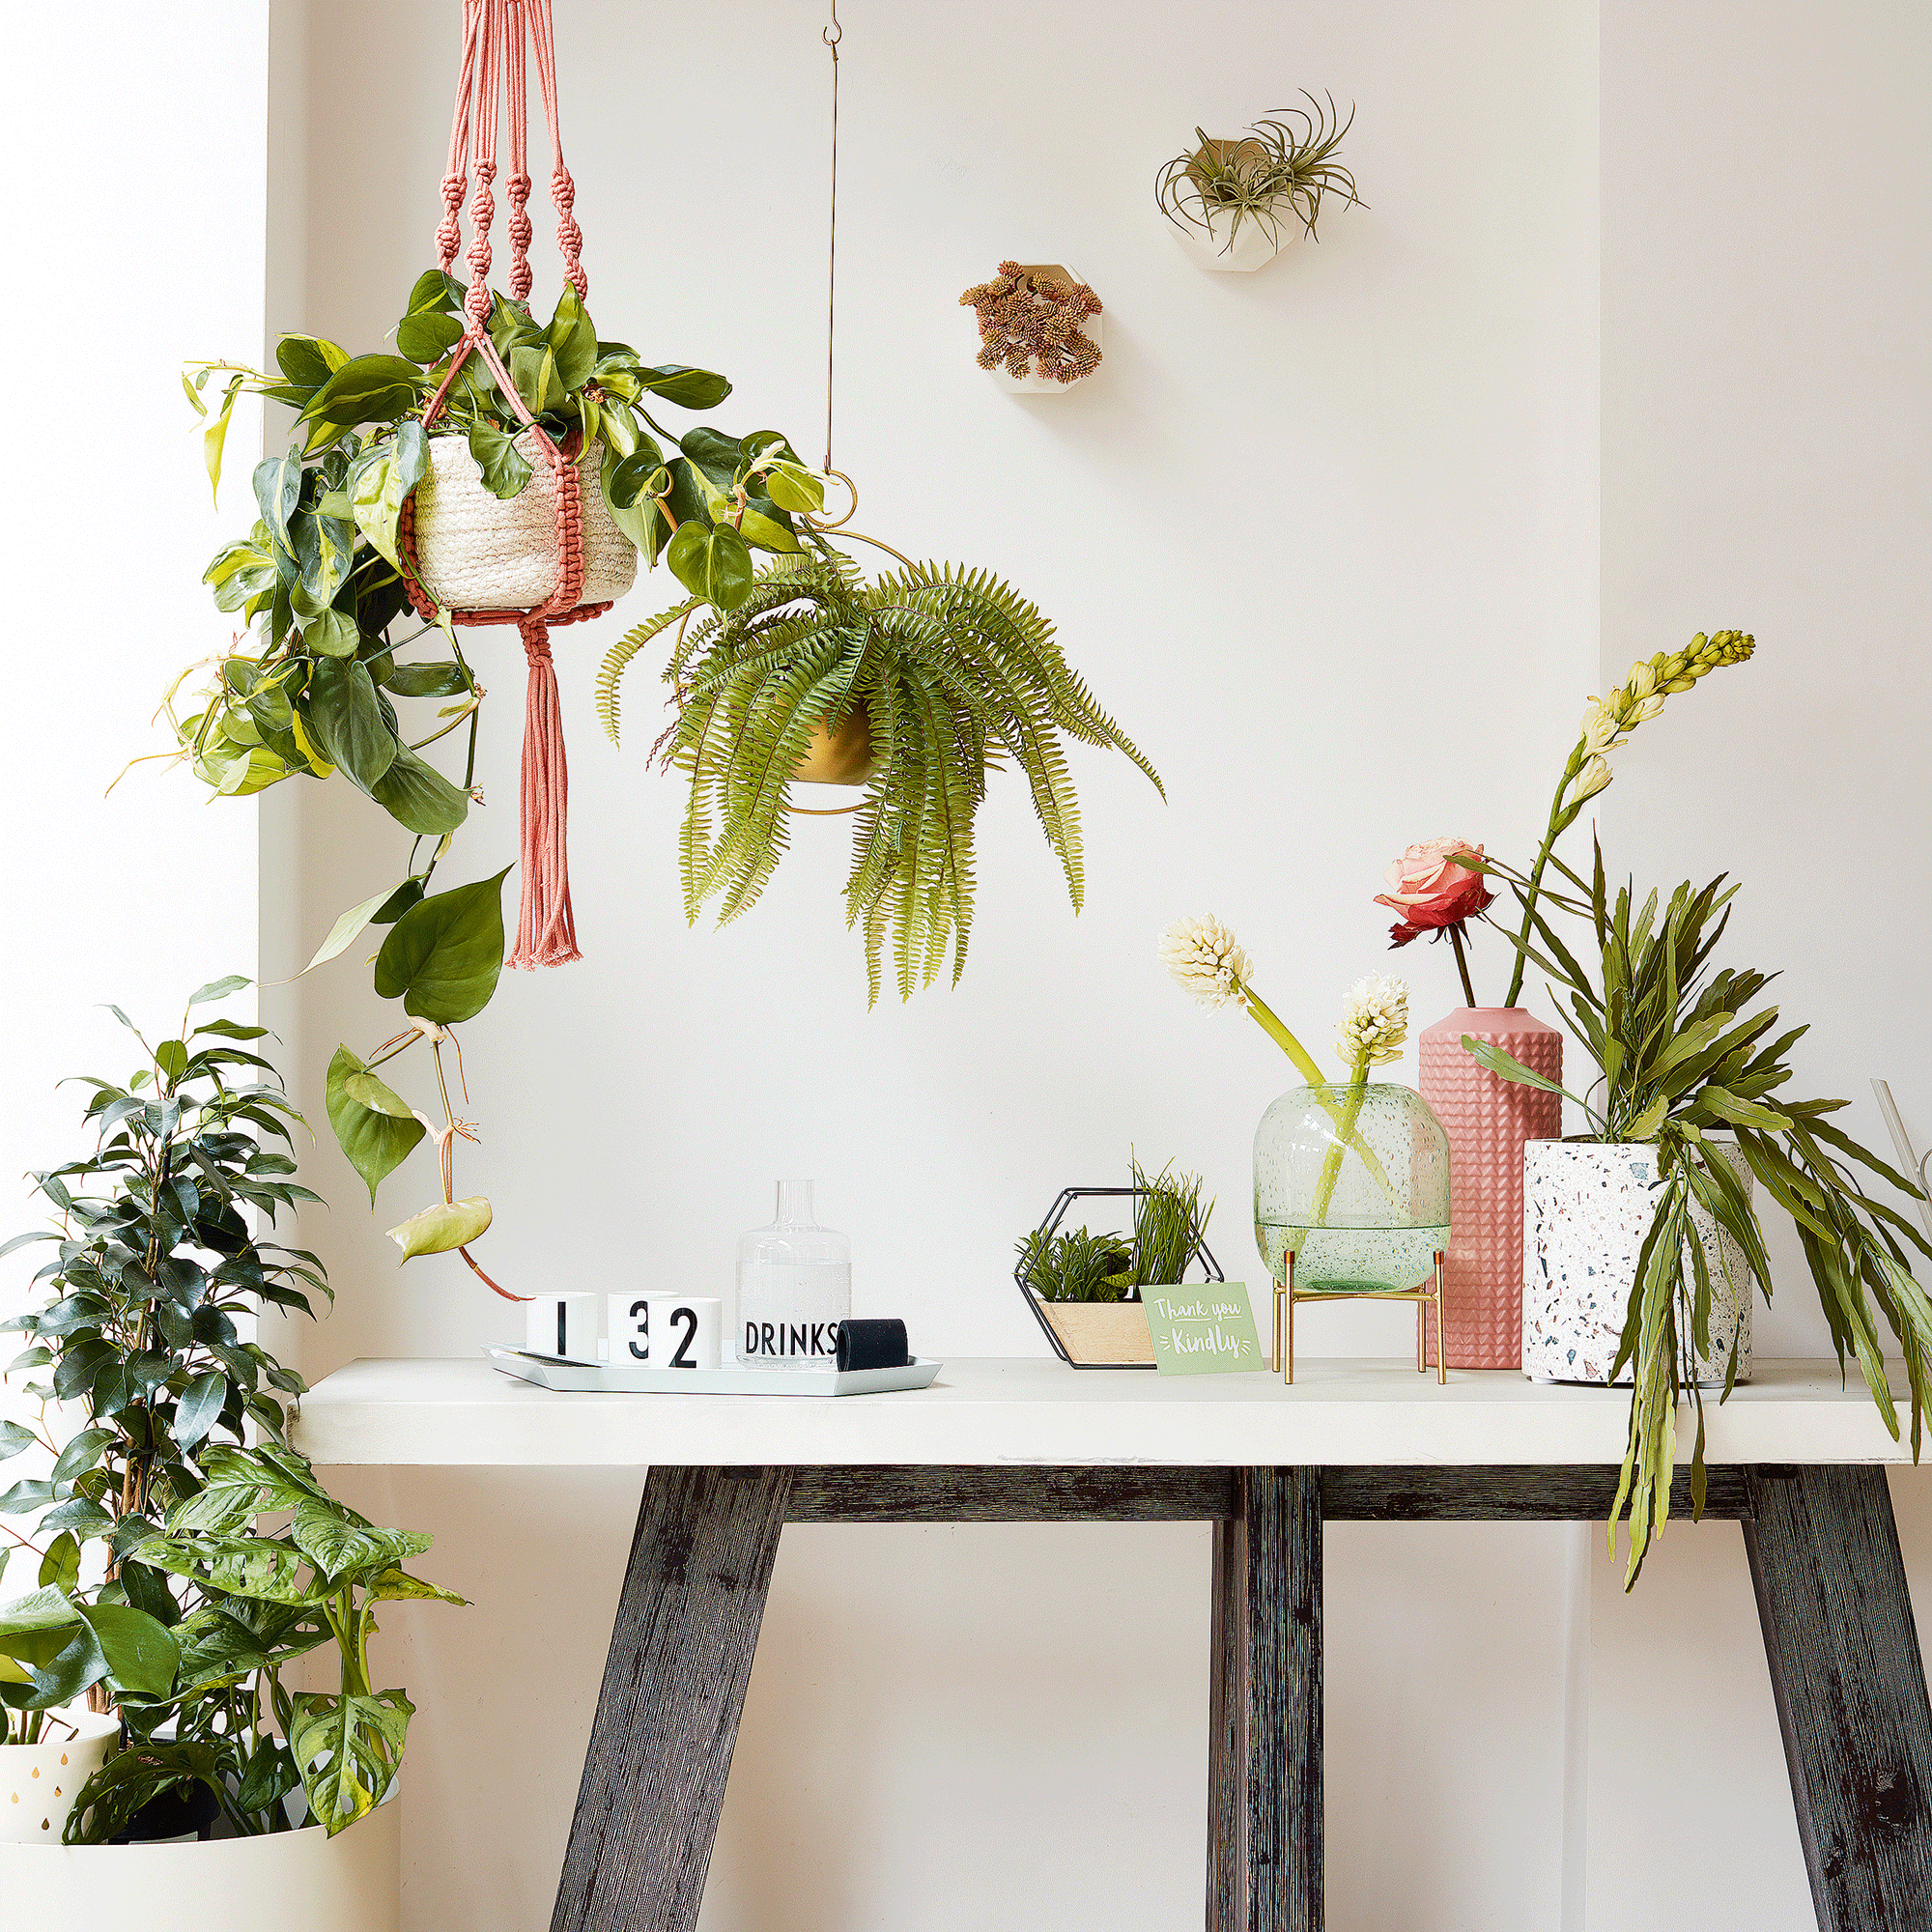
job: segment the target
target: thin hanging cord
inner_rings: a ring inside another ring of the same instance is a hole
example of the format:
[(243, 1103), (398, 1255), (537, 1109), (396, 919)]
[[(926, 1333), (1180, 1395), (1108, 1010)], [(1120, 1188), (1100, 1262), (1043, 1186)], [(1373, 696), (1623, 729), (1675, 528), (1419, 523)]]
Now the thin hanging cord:
[(823, 469), (828, 475), (832, 473), (834, 357), (836, 330), (836, 239), (838, 95), (838, 46), (843, 31), (837, 18), (836, 0), (832, 0), (830, 25), (822, 30), (822, 40), (831, 52), (833, 71), (830, 210), (828, 262), (828, 331), (827, 367), (826, 447)]

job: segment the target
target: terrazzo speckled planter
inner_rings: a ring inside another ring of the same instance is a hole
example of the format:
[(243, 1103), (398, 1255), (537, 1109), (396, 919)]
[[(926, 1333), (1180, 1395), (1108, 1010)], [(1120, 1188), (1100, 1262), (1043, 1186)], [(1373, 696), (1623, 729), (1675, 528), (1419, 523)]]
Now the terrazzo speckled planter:
[[(1639, 1253), (1654, 1215), (1656, 1149), (1648, 1143), (1609, 1144), (1531, 1140), (1524, 1149), (1522, 1370), (1533, 1380), (1607, 1384), (1625, 1322)], [(1751, 1377), (1750, 1305), (1757, 1287), (1741, 1249), (1707, 1211), (1693, 1205), (1692, 1222), (1703, 1241), (1712, 1278), (1711, 1352), (1696, 1365), (1699, 1383), (1722, 1385), (1734, 1335), (1738, 1337), (1739, 1383)], [(1717, 1156), (1724, 1159), (1749, 1195), (1752, 1178), (1735, 1145), (1709, 1143)], [(1633, 1377), (1628, 1365), (1617, 1382), (1628, 1386)], [(1688, 1336), (1683, 1373), (1690, 1372)]]
[(1452, 1213), (1444, 1279), (1442, 1320), (1451, 1369), (1517, 1369), (1522, 1361), (1523, 1151), (1526, 1142), (1561, 1136), (1562, 1096), (1502, 1079), (1484, 1068), (1461, 1044), (1465, 1035), (1492, 1043), (1556, 1084), (1562, 1079), (1562, 1034), (1523, 1009), (1459, 1009), (1420, 1034), (1418, 1089), (1448, 1135), (1452, 1156)]

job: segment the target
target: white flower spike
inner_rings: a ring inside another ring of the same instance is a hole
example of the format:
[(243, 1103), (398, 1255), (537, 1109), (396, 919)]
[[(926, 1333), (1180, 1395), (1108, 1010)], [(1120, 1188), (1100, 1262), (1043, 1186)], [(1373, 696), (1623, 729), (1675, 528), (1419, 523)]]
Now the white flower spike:
[(1387, 1063), (1399, 1058), (1408, 1031), (1407, 985), (1404, 980), (1372, 974), (1356, 981), (1348, 995), (1336, 1038), (1336, 1053), (1351, 1070)]
[(1232, 1004), (1247, 1006), (1246, 984), (1252, 974), (1252, 962), (1230, 931), (1211, 914), (1197, 918), (1185, 917), (1175, 920), (1161, 933), (1157, 947), (1161, 960), (1178, 985), (1203, 1008), (1217, 1009)]

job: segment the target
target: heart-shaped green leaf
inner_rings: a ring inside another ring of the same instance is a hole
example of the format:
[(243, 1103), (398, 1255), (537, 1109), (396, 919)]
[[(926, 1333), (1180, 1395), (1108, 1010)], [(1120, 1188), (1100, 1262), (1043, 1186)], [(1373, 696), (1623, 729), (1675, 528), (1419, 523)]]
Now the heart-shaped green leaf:
[(466, 821), (469, 797), (407, 747), (399, 745), (391, 763), (379, 781), (370, 788), (370, 795), (403, 826), (422, 836), (440, 836), (454, 831)]
[(499, 890), (508, 867), (493, 877), (427, 897), (405, 913), (392, 929), (379, 953), (375, 971), (375, 989), (382, 998), (403, 998), (407, 1013), (442, 1024), (456, 1024), (477, 1014), (493, 996), (501, 970), (504, 941)]
[(574, 288), (566, 285), (546, 333), (546, 341), (554, 353), (556, 377), (565, 390), (576, 391), (587, 381), (599, 356), (595, 330)]
[(731, 393), (731, 384), (724, 377), (709, 371), (678, 365), (660, 365), (639, 370), (638, 374), (643, 387), (683, 408), (697, 411), (714, 408)]
[(326, 1105), (330, 1123), (343, 1151), (368, 1186), (372, 1207), (381, 1181), (400, 1164), (423, 1138), (426, 1131), (419, 1121), (398, 1119), (363, 1106), (349, 1094), (346, 1082), (352, 1075), (367, 1072), (366, 1065), (345, 1046), (339, 1046), (328, 1066), (326, 1087)]
[(394, 731), (383, 717), (375, 687), (365, 667), (352, 659), (324, 658), (312, 665), (301, 703), (311, 734), (327, 759), (346, 773), (359, 788), (370, 792), (388, 771), (401, 749)]
[(722, 611), (729, 611), (744, 599), (753, 583), (754, 568), (745, 540), (731, 529), (691, 521), (680, 526), (668, 547), (667, 557), (673, 573), (693, 594), (704, 597)]
[(479, 421), (469, 431), (468, 445), (471, 456), (479, 464), (485, 488), (500, 499), (507, 500), (516, 497), (529, 482), (531, 468), (508, 434), (494, 424)]
[(479, 1237), (490, 1227), (493, 1215), (489, 1201), (480, 1195), (449, 1203), (438, 1203), (385, 1232), (402, 1249), (404, 1261), (421, 1255), (447, 1252), (466, 1245)]
[(330, 607), (302, 625), (302, 646), (313, 654), (340, 658), (354, 657), (360, 640), (360, 634), (353, 617), (343, 611)]

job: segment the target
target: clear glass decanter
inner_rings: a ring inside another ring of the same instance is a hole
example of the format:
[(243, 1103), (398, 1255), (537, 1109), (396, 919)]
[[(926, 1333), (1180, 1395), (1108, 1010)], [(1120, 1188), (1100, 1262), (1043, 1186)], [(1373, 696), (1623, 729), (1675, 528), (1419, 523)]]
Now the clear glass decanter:
[(775, 1221), (743, 1236), (739, 1243), (734, 1345), (740, 1366), (757, 1369), (835, 1368), (838, 1325), (850, 1315), (850, 1240), (842, 1234), (816, 1224), (813, 1212), (811, 1180), (779, 1180)]

